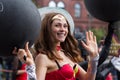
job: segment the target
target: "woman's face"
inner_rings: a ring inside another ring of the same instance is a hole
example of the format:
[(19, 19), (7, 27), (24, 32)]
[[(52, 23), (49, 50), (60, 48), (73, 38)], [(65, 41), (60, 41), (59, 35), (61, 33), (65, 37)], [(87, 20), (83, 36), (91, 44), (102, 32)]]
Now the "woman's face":
[(59, 14), (53, 17), (53, 22), (51, 26), (51, 30), (52, 34), (53, 37), (52, 37), (55, 42), (64, 42), (68, 33), (68, 25), (66, 21), (66, 19), (61, 15)]

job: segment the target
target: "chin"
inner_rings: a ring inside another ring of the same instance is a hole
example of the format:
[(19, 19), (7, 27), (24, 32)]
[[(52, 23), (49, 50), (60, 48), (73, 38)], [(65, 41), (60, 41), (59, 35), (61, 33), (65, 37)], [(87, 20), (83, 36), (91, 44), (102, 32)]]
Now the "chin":
[(66, 40), (59, 40), (60, 42), (64, 42)]

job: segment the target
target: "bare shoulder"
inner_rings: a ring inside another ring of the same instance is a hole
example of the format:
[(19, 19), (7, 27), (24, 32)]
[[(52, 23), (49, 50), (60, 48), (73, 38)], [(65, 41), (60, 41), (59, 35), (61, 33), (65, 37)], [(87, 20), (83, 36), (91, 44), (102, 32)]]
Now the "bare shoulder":
[(46, 65), (49, 60), (47, 56), (48, 55), (42, 54), (41, 53), (37, 55), (35, 59), (35, 63), (38, 64), (42, 65)]
[(48, 59), (47, 55), (39, 53), (36, 57), (35, 59), (41, 59), (39, 60), (43, 59), (46, 60), (44, 59)]

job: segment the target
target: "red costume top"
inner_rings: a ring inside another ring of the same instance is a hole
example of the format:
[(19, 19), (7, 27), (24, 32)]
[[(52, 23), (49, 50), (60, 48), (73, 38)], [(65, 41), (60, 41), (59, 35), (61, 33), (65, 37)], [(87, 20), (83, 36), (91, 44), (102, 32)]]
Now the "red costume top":
[[(58, 70), (54, 71), (51, 72), (46, 74), (46, 76), (45, 80), (76, 80), (76, 78), (74, 76), (74, 71), (72, 67), (68, 64), (66, 64), (61, 67), (60, 66), (58, 63), (57, 64), (59, 68)], [(78, 74), (78, 73), (77, 72), (77, 74)]]
[[(55, 71), (50, 72), (46, 74), (45, 80), (76, 80), (75, 75), (77, 76), (79, 74), (79, 70), (78, 69), (77, 73), (75, 73), (73, 68), (68, 64), (66, 64), (61, 67), (57, 60), (55, 60), (56, 63), (59, 69)], [(61, 48), (62, 47), (58, 46), (56, 48), (57, 51), (61, 50)]]

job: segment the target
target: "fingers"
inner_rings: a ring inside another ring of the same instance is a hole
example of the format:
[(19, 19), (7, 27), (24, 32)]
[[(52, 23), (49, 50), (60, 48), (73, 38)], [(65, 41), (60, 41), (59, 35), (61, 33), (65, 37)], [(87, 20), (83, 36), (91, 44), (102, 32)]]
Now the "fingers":
[(27, 57), (24, 55), (23, 59), (26, 61)]
[(89, 40), (93, 40), (93, 32), (89, 31), (85, 34), (87, 35), (87, 39)]
[(86, 44), (88, 40), (89, 39), (88, 36), (88, 32), (86, 32)]
[(28, 57), (31, 57), (31, 53), (28, 46), (29, 44), (29, 43), (28, 41), (25, 45), (25, 50), (27, 54)]
[(98, 42), (96, 40), (96, 36), (93, 36), (93, 41), (96, 42)]
[(86, 33), (86, 43), (89, 43), (89, 41), (93, 41), (96, 42), (96, 36), (94, 36), (93, 32), (89, 31), (87, 32)]
[(26, 42), (25, 46), (25, 50), (28, 51), (28, 48), (29, 42)]
[(16, 55), (20, 61), (25, 62), (26, 60), (26, 55), (24, 49), (21, 49), (17, 50), (17, 47), (13, 47), (15, 48), (13, 49), (12, 54)]
[[(29, 57), (31, 53), (30, 53), (28, 45), (29, 45), (29, 42), (26, 42), (25, 47), (25, 49), (23, 51), (20, 49), (22, 52), (23, 53), (24, 53), (22, 57), (23, 57), (24, 61), (28, 60), (27, 59), (27, 57)], [(19, 52), (20, 52), (20, 51), (19, 50)]]
[(96, 36), (94, 36), (93, 32), (89, 31), (87, 32), (86, 33), (86, 42), (85, 44), (82, 40), (82, 43), (83, 47), (91, 53), (94, 53), (96, 50), (97, 44), (96, 40)]
[(26, 62), (27, 55), (24, 49), (19, 49), (17, 55), (20, 60), (20, 61), (25, 62)]
[(16, 54), (20, 61), (24, 63), (31, 64), (35, 63), (33, 62), (33, 58), (28, 46), (29, 44), (29, 43), (28, 41), (25, 45), (25, 48), (23, 49), (19, 49), (17, 50), (16, 46), (13, 51), (13, 54)]
[(89, 34), (90, 40), (93, 40), (93, 36), (94, 38), (93, 33), (94, 32), (89, 31), (90, 36)]
[(87, 51), (87, 46), (85, 42), (81, 40), (82, 45)]

